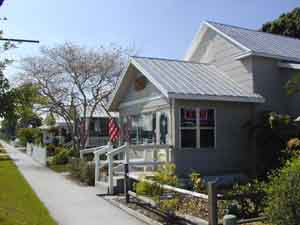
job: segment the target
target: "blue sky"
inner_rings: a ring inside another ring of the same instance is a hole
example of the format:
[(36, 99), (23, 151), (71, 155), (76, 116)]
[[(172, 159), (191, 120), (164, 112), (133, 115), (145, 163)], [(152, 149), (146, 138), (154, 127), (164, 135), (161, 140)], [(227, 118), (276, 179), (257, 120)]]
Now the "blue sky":
[[(176, 58), (181, 59), (189, 46), (202, 21), (209, 20), (256, 29), (263, 23), (278, 17), (281, 13), (300, 6), (300, 0), (146, 0), (40, 0), (5, 0), (3, 5), (0, 9), (0, 17), (7, 17), (9, 21), (0, 21), (1, 27), (5, 33), (6, 37), (37, 39), (41, 41), (39, 45), (27, 44), (22, 44), (19, 49), (9, 54), (17, 60), (22, 57), (37, 54), (39, 46), (44, 45), (53, 45), (66, 41), (70, 41), (87, 46), (97, 46), (115, 43), (125, 47), (134, 45), (141, 55), (146, 56)], [(16, 71), (11, 67), (7, 73), (11, 78)]]

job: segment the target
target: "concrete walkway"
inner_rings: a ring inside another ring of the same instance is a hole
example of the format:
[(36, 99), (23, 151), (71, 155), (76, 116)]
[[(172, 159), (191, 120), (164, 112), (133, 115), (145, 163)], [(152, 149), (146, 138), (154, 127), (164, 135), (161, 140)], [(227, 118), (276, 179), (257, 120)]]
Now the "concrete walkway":
[(143, 225), (145, 224), (127, 214), (118, 208), (115, 207), (100, 197), (96, 196), (98, 193), (94, 187), (82, 187), (67, 179), (62, 175), (54, 172), (49, 169), (42, 166), (25, 154), (20, 152), (13, 147), (4, 143), (2, 143), (7, 149), (10, 156), (15, 162), (21, 172), (41, 200), (49, 210), (52, 215), (60, 225), (139, 225)]

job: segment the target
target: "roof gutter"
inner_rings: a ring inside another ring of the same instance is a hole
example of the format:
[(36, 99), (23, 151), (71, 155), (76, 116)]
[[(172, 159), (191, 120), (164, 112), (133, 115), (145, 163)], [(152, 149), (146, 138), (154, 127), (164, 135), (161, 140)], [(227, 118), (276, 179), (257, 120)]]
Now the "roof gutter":
[(279, 62), (278, 65), (279, 67), (284, 68), (299, 70), (300, 70), (300, 62), (299, 64), (295, 63), (289, 63)]
[(276, 55), (264, 53), (260, 52), (248, 51), (246, 52), (236, 56), (235, 57), (234, 59), (236, 60), (240, 60), (246, 58), (250, 56), (256, 56), (270, 58), (281, 60), (290, 61), (295, 61), (300, 63), (300, 60), (297, 58), (287, 57)]
[(261, 96), (256, 96), (258, 97), (252, 96), (254, 97), (240, 96), (226, 96), (206, 95), (188, 94), (183, 94), (169, 93), (168, 96), (170, 98), (188, 100), (198, 100), (217, 101), (235, 102), (254, 103), (264, 103), (265, 101), (265, 99)]

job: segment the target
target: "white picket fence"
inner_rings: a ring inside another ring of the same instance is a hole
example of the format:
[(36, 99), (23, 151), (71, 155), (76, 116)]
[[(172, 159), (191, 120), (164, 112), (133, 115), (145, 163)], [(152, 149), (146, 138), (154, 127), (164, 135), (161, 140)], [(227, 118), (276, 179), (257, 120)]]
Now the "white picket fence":
[(43, 165), (46, 165), (47, 163), (47, 153), (46, 148), (45, 148), (41, 146), (36, 145), (28, 143), (27, 142), (26, 149), (26, 153), (29, 155), (36, 161)]

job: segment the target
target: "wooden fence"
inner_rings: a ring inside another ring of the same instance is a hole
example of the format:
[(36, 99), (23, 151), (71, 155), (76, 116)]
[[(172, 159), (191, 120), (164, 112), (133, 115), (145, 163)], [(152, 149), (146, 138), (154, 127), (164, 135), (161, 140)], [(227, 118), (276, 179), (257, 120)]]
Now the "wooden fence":
[[(203, 219), (199, 219), (198, 221), (192, 221), (198, 223), (196, 224), (218, 225), (219, 220), (218, 209), (218, 201), (223, 200), (230, 200), (238, 198), (253, 196), (253, 194), (242, 194), (235, 196), (228, 197), (218, 193), (217, 188), (217, 182), (208, 182), (207, 187), (207, 194), (200, 193), (167, 185), (158, 184), (153, 181), (146, 179), (138, 177), (135, 175), (130, 173), (128, 164), (124, 164), (124, 191), (126, 203), (130, 203), (130, 196), (138, 199), (151, 205), (155, 205), (154, 201), (153, 201), (146, 197), (138, 196), (132, 189), (132, 180), (137, 181), (142, 181), (158, 185), (163, 189), (182, 194), (197, 198), (203, 199), (208, 201), (208, 217), (207, 221)], [(259, 217), (255, 218), (241, 220), (237, 220), (235, 224), (241, 224), (245, 223), (261, 221), (265, 219), (265, 217)]]

